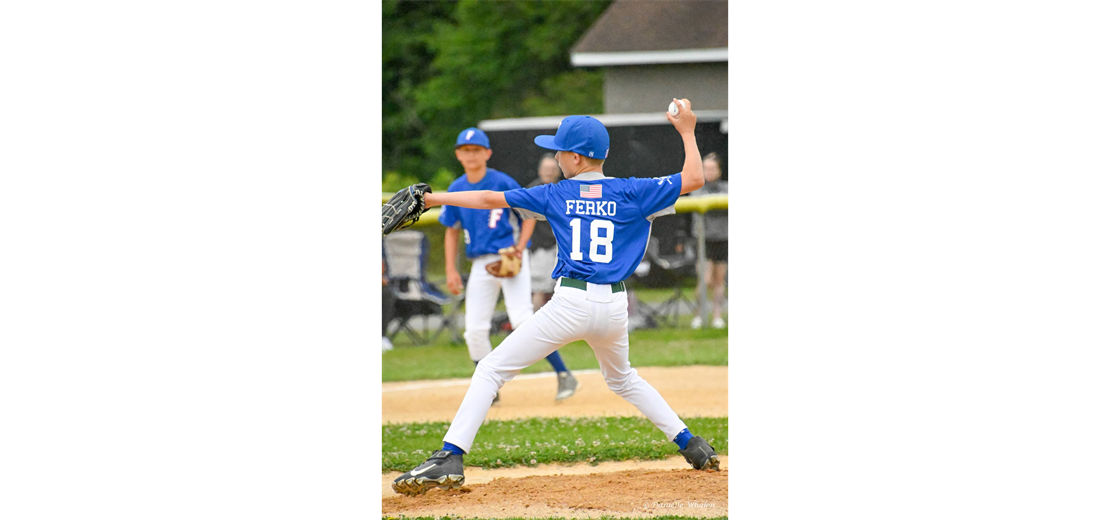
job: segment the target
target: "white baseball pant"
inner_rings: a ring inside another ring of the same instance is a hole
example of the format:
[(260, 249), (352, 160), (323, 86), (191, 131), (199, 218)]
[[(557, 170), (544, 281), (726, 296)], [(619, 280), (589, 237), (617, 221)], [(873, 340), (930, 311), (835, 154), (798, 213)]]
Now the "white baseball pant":
[(530, 257), (528, 251), (524, 251), (520, 271), (516, 276), (509, 278), (495, 277), (486, 271), (486, 265), (501, 259), (500, 255), (486, 255), (473, 259), (471, 270), (465, 293), (465, 324), (464, 337), (471, 359), (476, 362), (481, 360), (490, 354), (492, 347), (490, 336), (491, 322), (498, 298), (499, 292), (503, 291), (506, 309), (512, 326), (514, 330), (534, 315), (531, 297), (530, 270)]
[(469, 452), (478, 430), (485, 418), (499, 389), (521, 371), (566, 344), (578, 340), (585, 340), (593, 350), (609, 388), (635, 406), (671, 440), (687, 427), (657, 391), (630, 366), (629, 359), (627, 296), (624, 291), (614, 293), (609, 285), (588, 284), (585, 290), (560, 285), (555, 288), (554, 297), (529, 320), (515, 330), (490, 354), (478, 364), (465, 397), (443, 440)]

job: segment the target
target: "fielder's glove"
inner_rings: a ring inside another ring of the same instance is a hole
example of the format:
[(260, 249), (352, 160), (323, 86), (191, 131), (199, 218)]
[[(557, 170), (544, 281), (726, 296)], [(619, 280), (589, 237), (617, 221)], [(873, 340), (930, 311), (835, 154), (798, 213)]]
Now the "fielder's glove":
[(499, 251), (501, 259), (486, 265), (487, 272), (496, 277), (505, 278), (517, 276), (521, 268), (521, 258), (517, 254), (517, 249), (515, 245), (510, 247), (501, 249)]
[(396, 230), (410, 226), (419, 220), (421, 214), (427, 211), (424, 200), (424, 195), (432, 191), (428, 184), (420, 183), (408, 187), (396, 193), (382, 208), (382, 226), (383, 236)]

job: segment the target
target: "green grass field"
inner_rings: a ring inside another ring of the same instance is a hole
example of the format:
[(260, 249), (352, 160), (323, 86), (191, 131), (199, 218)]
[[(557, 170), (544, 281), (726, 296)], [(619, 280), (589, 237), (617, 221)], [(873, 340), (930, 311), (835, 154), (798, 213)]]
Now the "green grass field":
[[(630, 334), (630, 363), (635, 367), (703, 365), (724, 366), (728, 364), (727, 329), (715, 330), (669, 329), (638, 329)], [(405, 345), (399, 334), (395, 350), (383, 354), (383, 382), (471, 377), (475, 368), (464, 345), (452, 344), (444, 334), (438, 342), (424, 346)], [(580, 341), (563, 346), (559, 351), (570, 370), (595, 369), (599, 367), (592, 350), (585, 342)], [(532, 373), (550, 371), (551, 365), (542, 360), (521, 373)], [(495, 347), (507, 336), (497, 334), (491, 338)]]
[[(667, 515), (669, 516), (656, 516), (650, 518), (653, 520), (727, 520), (727, 517), (692, 517)], [(403, 516), (399, 517), (385, 516), (382, 520), (458, 520), (453, 517), (411, 517)], [(565, 520), (565, 519), (553, 517), (545, 518), (525, 517), (512, 517), (508, 518), (499, 518), (496, 520)], [(641, 520), (640, 518), (624, 517), (601, 516), (595, 520)]]
[[(667, 516), (659, 516), (651, 517), (652, 520), (727, 520), (727, 517), (698, 517), (676, 516), (669, 515)], [(385, 516), (382, 520), (458, 520), (453, 517), (411, 517), (403, 516), (399, 517)], [(553, 517), (545, 518), (525, 517), (512, 517), (508, 518), (500, 518), (496, 520), (565, 520), (565, 519)], [(601, 516), (595, 520), (642, 520), (638, 518), (634, 519), (631, 517), (621, 517)]]
[[(677, 455), (677, 447), (646, 419), (641, 417), (603, 417), (599, 418), (534, 418), (505, 421), (488, 421), (478, 432), (472, 449), (464, 458), (465, 465), (492, 468), (555, 463), (618, 461), (633, 459), (656, 460)], [(407, 471), (422, 462), (442, 445), (442, 438), (448, 427), (448, 422), (383, 424), (383, 471)], [(728, 418), (683, 418), (691, 431), (707, 440), (719, 454), (728, 454)]]

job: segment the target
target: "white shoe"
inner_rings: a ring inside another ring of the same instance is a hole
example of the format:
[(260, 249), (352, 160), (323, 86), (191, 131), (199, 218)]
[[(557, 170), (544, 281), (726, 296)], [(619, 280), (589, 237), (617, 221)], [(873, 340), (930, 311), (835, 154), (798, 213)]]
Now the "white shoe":
[(718, 317), (719, 318), (714, 318), (712, 322), (712, 327), (715, 329), (722, 329), (726, 326), (725, 322), (722, 318)]
[(394, 350), (394, 348), (392, 343), (388, 337), (382, 336), (382, 352)]
[(699, 316), (695, 316), (692, 321), (691, 324), (691, 328), (698, 329), (702, 328), (702, 320)]

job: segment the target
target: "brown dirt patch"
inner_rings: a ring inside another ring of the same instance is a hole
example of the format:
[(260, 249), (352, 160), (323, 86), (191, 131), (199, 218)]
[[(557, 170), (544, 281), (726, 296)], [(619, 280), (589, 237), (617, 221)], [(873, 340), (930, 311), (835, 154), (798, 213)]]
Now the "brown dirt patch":
[(411, 497), (397, 495), (387, 496), (383, 501), (383, 515), (480, 517), (490, 518), (513, 517), (543, 517), (596, 518), (605, 515), (635, 517), (674, 515), (705, 517), (727, 516), (727, 489), (728, 471), (714, 472), (696, 471), (688, 468), (681, 470), (631, 470), (583, 475), (532, 476), (521, 478), (498, 478), (486, 484), (468, 484), (458, 491), (433, 490), (423, 496)]
[[(682, 456), (675, 456), (662, 460), (644, 460), (605, 461), (592, 466), (588, 463), (566, 464), (541, 464), (534, 466), (522, 466), (488, 469), (473, 467), (466, 467), (465, 472), (467, 485), (485, 484), (501, 478), (520, 478), (534, 476), (579, 475), (620, 472), (632, 470), (649, 471), (691, 469)], [(390, 484), (403, 472), (390, 472), (382, 475), (382, 497), (396, 496)], [(720, 456), (721, 470), (727, 470), (729, 466), (729, 456)]]
[[(553, 374), (513, 379), (502, 388), (501, 401), (490, 410), (487, 419), (498, 420), (534, 417), (641, 416), (638, 410), (608, 389), (600, 373), (576, 374), (581, 386), (573, 397), (560, 403), (554, 401), (556, 382)], [(688, 366), (683, 367), (647, 367), (638, 369), (639, 374), (654, 386), (680, 416), (727, 417), (727, 366)], [(469, 379), (400, 382), (383, 384), (383, 423), (431, 421), (451, 421), (469, 386)]]

